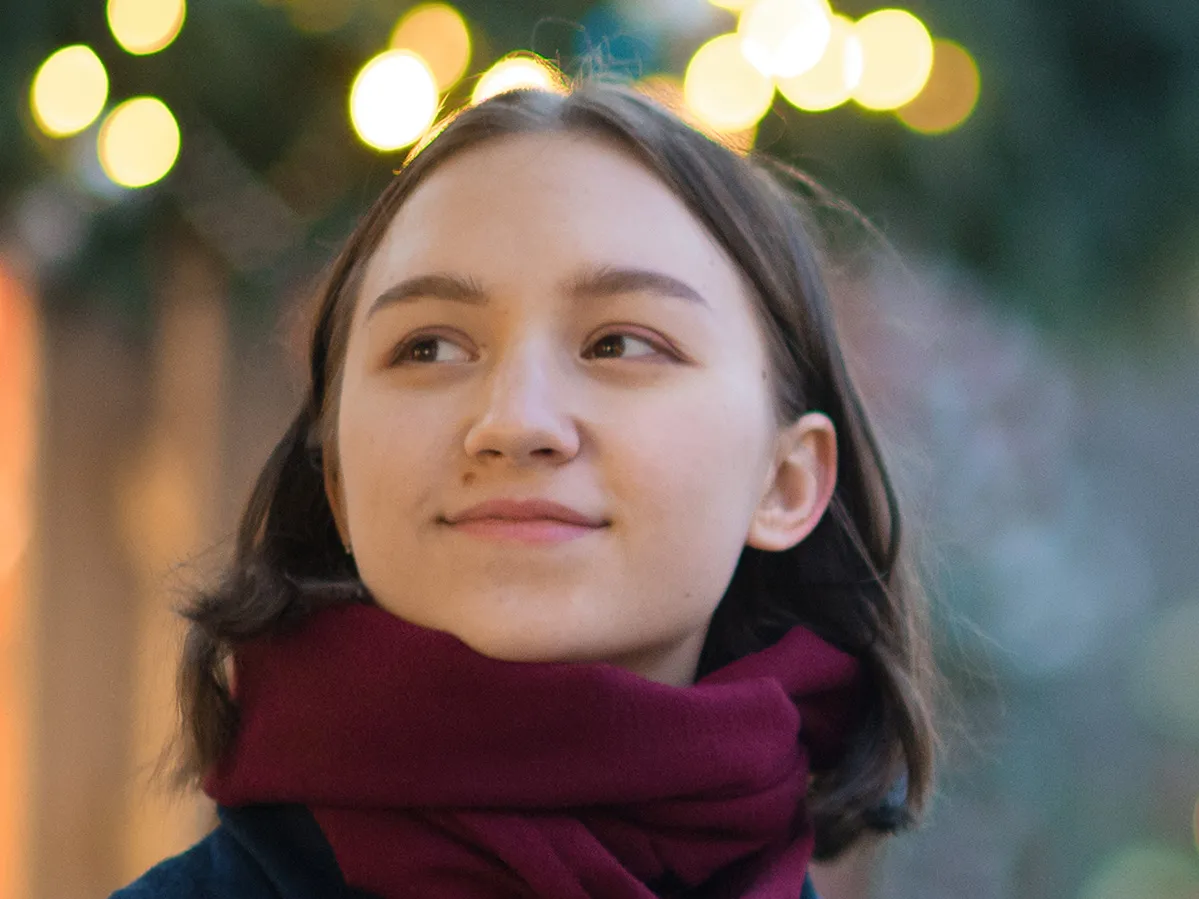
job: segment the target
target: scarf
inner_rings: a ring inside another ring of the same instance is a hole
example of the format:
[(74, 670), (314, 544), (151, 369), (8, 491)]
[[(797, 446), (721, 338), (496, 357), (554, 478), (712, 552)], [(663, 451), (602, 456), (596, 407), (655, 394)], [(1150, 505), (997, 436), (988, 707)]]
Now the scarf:
[(241, 722), (232, 748), (205, 779), (205, 792), (222, 806), (297, 802), (309, 807), (330, 845), (349, 886), (389, 899), (440, 897), (451, 899), (636, 899), (681, 895), (795, 899), (803, 882), (815, 838), (804, 800), (811, 771), (836, 763), (845, 730), (857, 712), (857, 662), (807, 630), (796, 626), (778, 642), (681, 687), (659, 684), (606, 663), (510, 662), (485, 657), (448, 633), (413, 625), (375, 606), (351, 605), (323, 609), (293, 632), (258, 638), (235, 651), (235, 687)]

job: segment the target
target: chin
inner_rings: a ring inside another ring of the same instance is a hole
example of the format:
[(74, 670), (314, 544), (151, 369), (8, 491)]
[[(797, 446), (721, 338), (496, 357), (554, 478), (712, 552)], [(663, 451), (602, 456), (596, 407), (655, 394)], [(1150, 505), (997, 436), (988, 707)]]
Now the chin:
[(497, 660), (517, 662), (574, 662), (601, 661), (610, 655), (600, 646), (588, 645), (557, 630), (544, 631), (534, 627), (509, 627), (483, 628), (471, 628), (468, 632), (450, 631), (472, 649), (480, 654)]

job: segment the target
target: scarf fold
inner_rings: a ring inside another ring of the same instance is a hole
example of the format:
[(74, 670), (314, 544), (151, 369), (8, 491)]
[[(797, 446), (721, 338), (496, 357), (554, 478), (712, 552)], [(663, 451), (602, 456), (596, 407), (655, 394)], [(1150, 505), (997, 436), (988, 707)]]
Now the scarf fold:
[(811, 855), (814, 835), (804, 801), (810, 771), (833, 764), (857, 711), (857, 662), (804, 628), (794, 627), (779, 643), (720, 668), (687, 687), (664, 686), (604, 663), (520, 663), (487, 658), (451, 635), (411, 624), (377, 607), (353, 604), (320, 611), (293, 633), (261, 638), (238, 648), (234, 664), (240, 727), (232, 748), (205, 780), (205, 793), (224, 806), (287, 801), (309, 807), (329, 842), (349, 885), (387, 899), (434, 896), (449, 899), (649, 899), (704, 887), (701, 895), (796, 899)]

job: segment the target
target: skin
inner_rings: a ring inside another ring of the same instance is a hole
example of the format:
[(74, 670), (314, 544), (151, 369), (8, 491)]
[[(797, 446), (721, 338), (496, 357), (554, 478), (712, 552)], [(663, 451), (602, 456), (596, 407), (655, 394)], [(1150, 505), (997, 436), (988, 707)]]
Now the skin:
[[(450, 159), (428, 176), (400, 209), (368, 264), (352, 320), (340, 393), (335, 451), (326, 453), (325, 486), (344, 542), (352, 546), (361, 578), (382, 607), (416, 624), (451, 633), (481, 654), (512, 661), (604, 661), (663, 684), (691, 684), (711, 615), (726, 590), (743, 546), (778, 552), (808, 536), (829, 504), (836, 476), (836, 434), (827, 416), (811, 412), (781, 428), (771, 412), (765, 349), (744, 276), (678, 197), (627, 153), (597, 137), (557, 134), (500, 137)], [(607, 522), (575, 540), (544, 544), (480, 539), (443, 520), (472, 504), (494, 498), (549, 498)], [(475, 302), (456, 302), (435, 286), (371, 311), (379, 295), (411, 277), (443, 274), (471, 283)], [(684, 299), (656, 286), (595, 281), (597, 271), (642, 270), (677, 278), (703, 300)], [(591, 277), (589, 290), (571, 288)]]

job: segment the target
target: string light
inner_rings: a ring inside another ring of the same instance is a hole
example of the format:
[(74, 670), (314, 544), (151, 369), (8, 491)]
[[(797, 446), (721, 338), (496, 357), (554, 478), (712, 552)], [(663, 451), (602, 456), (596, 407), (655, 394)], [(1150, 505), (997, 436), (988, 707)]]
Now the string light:
[(465, 22), (456, 9), (443, 3), (426, 3), (413, 8), (397, 24), (390, 41), (390, 48), (412, 50), (426, 61), (434, 75), (438, 89), (444, 91), (453, 86), (466, 71), (471, 56), (471, 38)]
[(65, 137), (85, 129), (100, 115), (107, 99), (109, 82), (105, 67), (93, 50), (85, 45), (71, 45), (60, 49), (45, 60), (35, 74), (30, 90), (30, 105), (36, 125), (46, 134), (53, 137)]
[(106, 174), (114, 183), (130, 188), (143, 187), (161, 180), (173, 167), (180, 149), (180, 134), (177, 122), (168, 107), (156, 97), (142, 96), (125, 101), (112, 110), (101, 125), (97, 145), (99, 161)]
[(557, 92), (562, 89), (561, 76), (549, 63), (531, 54), (519, 54), (506, 57), (500, 60), (484, 73), (472, 91), (471, 104), (477, 104), (498, 94), (517, 89), (531, 89)]
[(351, 88), (350, 105), (351, 122), (360, 139), (373, 148), (384, 151), (399, 149), (417, 141), (433, 122), (438, 108), (438, 92), (435, 77), (427, 63), (418, 55), (408, 50), (388, 50), (369, 60), (358, 73)]
[(107, 0), (107, 20), (111, 31), (118, 44), (129, 53), (139, 55), (155, 53), (172, 43), (182, 28), (186, 14), (186, 0)]
[(980, 92), (980, 78), (976, 63), (964, 48), (953, 42), (939, 39), (934, 42), (933, 66), (927, 83), (914, 100), (898, 109), (896, 114), (902, 122), (914, 131), (926, 134), (940, 134), (958, 127), (971, 115), (977, 103)]
[(882, 9), (869, 14), (855, 23), (855, 32), (861, 44), (863, 57), (862, 77), (853, 93), (853, 99), (863, 107), (875, 110), (895, 109), (913, 100), (920, 92), (929, 78), (933, 62), (933, 43), (927, 29), (919, 19), (907, 11), (896, 9)]
[(753, 127), (765, 114), (770, 107), (774, 92), (774, 84), (744, 57), (741, 47), (741, 40), (737, 34), (725, 34), (708, 41), (695, 52), (686, 69), (683, 86), (684, 98), (688, 108), (699, 120), (714, 130), (731, 132), (740, 131)]
[(812, 68), (820, 59), (830, 39), (832, 13), (827, 0), (758, 0), (747, 7), (740, 17), (737, 32), (741, 40), (741, 49), (747, 59), (765, 76), (795, 77)]
[(825, 111), (846, 103), (861, 80), (863, 69), (863, 52), (853, 24), (849, 19), (835, 15), (832, 20), (830, 38), (824, 54), (814, 67), (796, 77), (778, 79), (777, 84), (780, 94), (798, 109), (811, 112)]

